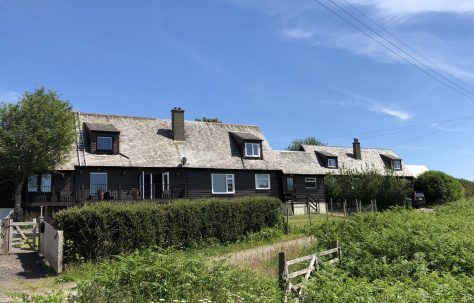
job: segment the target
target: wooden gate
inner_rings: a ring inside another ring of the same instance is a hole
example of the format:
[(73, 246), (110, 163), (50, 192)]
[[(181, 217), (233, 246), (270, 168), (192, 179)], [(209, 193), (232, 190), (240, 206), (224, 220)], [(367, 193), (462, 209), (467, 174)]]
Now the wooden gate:
[(38, 228), (38, 224), (34, 218), (32, 222), (14, 222), (12, 219), (2, 220), (2, 224), (0, 234), (0, 254), (10, 254), (22, 252), (34, 251), (38, 251), (38, 243), (39, 237)]

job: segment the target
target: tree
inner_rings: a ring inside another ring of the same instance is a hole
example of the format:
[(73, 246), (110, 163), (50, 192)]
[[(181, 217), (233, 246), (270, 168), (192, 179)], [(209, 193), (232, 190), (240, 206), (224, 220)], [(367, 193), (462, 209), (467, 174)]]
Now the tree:
[(26, 92), (17, 104), (5, 103), (0, 104), (0, 173), (13, 184), (15, 193), (15, 215), (22, 217), (21, 194), (25, 181), (30, 175), (54, 171), (57, 166), (65, 162), (75, 141), (75, 122), (74, 115), (69, 102), (61, 100), (55, 91), (46, 91), (43, 87), (31, 92)]
[(308, 137), (304, 139), (297, 139), (293, 140), (289, 146), (288, 145), (287, 150), (294, 151), (296, 151), (300, 150), (301, 146), (304, 145), (323, 146), (328, 145), (324, 143), (314, 137)]
[(202, 119), (200, 118), (196, 118), (195, 121), (204, 122), (219, 123), (223, 123), (218, 119), (220, 118), (211, 118), (203, 117)]

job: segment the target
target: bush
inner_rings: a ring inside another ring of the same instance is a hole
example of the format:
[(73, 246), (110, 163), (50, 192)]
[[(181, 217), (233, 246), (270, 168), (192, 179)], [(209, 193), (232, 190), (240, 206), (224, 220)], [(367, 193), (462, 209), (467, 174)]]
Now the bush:
[(353, 201), (357, 199), (363, 202), (367, 203), (374, 199), (377, 200), (377, 205), (379, 209), (384, 209), (390, 206), (398, 205), (402, 205), (408, 196), (411, 186), (410, 181), (394, 175), (388, 170), (386, 175), (382, 175), (372, 169), (368, 168), (362, 171), (344, 169), (341, 175), (337, 176), (327, 175), (325, 180), (327, 196), (335, 201)]
[(464, 189), (462, 185), (458, 180), (451, 176), (443, 172), (437, 171), (427, 171), (419, 176), (415, 181), (414, 186), (415, 190), (423, 192), (428, 203), (438, 204), (456, 200), (461, 199), (464, 195)]
[(101, 203), (90, 205), (80, 208), (72, 208), (58, 212), (54, 217), (54, 224), (56, 228), (64, 231), (65, 241), (65, 256), (69, 259), (93, 259), (130, 252), (138, 248), (154, 246), (161, 247), (193, 247), (210, 241), (222, 243), (233, 242), (250, 233), (259, 231), (264, 227), (270, 227), (278, 225), (280, 200), (270, 197), (242, 197), (231, 199), (217, 199), (183, 200), (167, 205), (152, 203)]
[(463, 179), (457, 179), (462, 185), (464, 187), (465, 193), (465, 197), (467, 198), (474, 197), (474, 182), (469, 180)]

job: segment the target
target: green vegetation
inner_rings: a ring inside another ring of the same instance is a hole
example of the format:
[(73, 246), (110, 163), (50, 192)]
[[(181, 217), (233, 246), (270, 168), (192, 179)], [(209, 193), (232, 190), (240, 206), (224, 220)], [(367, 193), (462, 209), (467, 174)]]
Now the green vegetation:
[(354, 201), (356, 198), (364, 203), (368, 203), (372, 200), (376, 199), (378, 209), (385, 209), (391, 206), (398, 205), (402, 205), (409, 194), (411, 188), (411, 184), (408, 180), (395, 176), (392, 171), (387, 171), (387, 175), (382, 175), (370, 167), (361, 171), (342, 168), (343, 172), (340, 176), (329, 175), (325, 177), (326, 190), (329, 197), (336, 201)]
[(460, 199), (464, 197), (464, 188), (458, 180), (451, 176), (443, 172), (437, 171), (428, 171), (418, 176), (415, 181), (414, 186), (417, 191), (421, 191), (423, 192), (428, 203), (434, 204), (438, 204), (456, 200)]
[(288, 145), (287, 150), (292, 151), (298, 151), (301, 149), (302, 145), (306, 145), (321, 146), (328, 145), (324, 143), (314, 137), (308, 137), (304, 139), (296, 139), (292, 141), (290, 145)]
[(465, 198), (469, 198), (474, 197), (474, 182), (469, 180), (463, 179), (457, 179), (462, 185), (463, 186), (465, 191), (464, 192)]
[(474, 233), (466, 231), (474, 231), (474, 200), (446, 204), (437, 208), (435, 214), (429, 214), (400, 209), (379, 213), (369, 213), (356, 215), (347, 220), (336, 222), (331, 222), (313, 230), (312, 234), (320, 240), (321, 247), (325, 247), (334, 239), (339, 239), (343, 250), (343, 264), (341, 268), (327, 268), (319, 272), (315, 279), (308, 283), (303, 302), (471, 302), (474, 295)]
[(314, 225), (316, 226), (320, 225), (329, 221), (340, 220), (344, 219), (344, 217), (340, 216), (328, 216), (321, 214), (312, 214), (309, 217), (307, 213), (303, 215), (297, 215), (289, 216), (288, 219), (288, 224), (290, 228), (290, 231), (297, 230), (302, 228), (306, 228)]
[(195, 247), (205, 244), (234, 242), (251, 233), (256, 232), (265, 227), (272, 227), (278, 224), (280, 217), (279, 211), (280, 203), (279, 199), (268, 197), (242, 197), (231, 199), (218, 199), (184, 200), (165, 205), (153, 203), (99, 203), (80, 208), (71, 208), (57, 213), (54, 219), (55, 225), (58, 229), (63, 230), (66, 241), (65, 246), (65, 255), (68, 261), (96, 259), (131, 252), (136, 249), (154, 246), (163, 247)]
[(21, 194), (25, 180), (31, 175), (53, 171), (57, 166), (65, 161), (75, 140), (75, 120), (71, 105), (66, 101), (61, 100), (55, 91), (46, 91), (43, 87), (31, 92), (25, 92), (20, 102), (14, 104), (10, 103), (1, 103), (0, 108), (0, 177), (5, 177), (15, 190), (15, 215), (20, 218), (22, 214), (21, 207)]

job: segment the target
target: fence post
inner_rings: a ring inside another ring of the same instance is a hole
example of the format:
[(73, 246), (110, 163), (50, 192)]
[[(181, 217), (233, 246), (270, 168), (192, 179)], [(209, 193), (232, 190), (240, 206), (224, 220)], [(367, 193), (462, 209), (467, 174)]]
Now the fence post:
[(309, 219), (309, 224), (311, 228), (311, 208), (309, 204), (309, 202), (307, 202), (307, 207)]
[(10, 254), (13, 249), (13, 239), (14, 237), (12, 225), (13, 223), (13, 219), (9, 219), (6, 221), (10, 222), (8, 224), (8, 254)]
[(118, 195), (117, 199), (120, 200), (121, 200), (121, 192), (122, 192), (121, 188), (121, 184), (119, 182), (118, 187)]
[(346, 218), (347, 214), (347, 202), (345, 198), (344, 200), (343, 207), (344, 211), (344, 215)]
[(375, 211), (375, 212), (379, 211), (377, 209), (377, 203), (376, 199), (374, 199)]
[(286, 258), (284, 250), (283, 252), (278, 252), (278, 284), (280, 289), (282, 290), (286, 290), (286, 283), (287, 285), (286, 276)]
[(290, 227), (289, 224), (289, 209), (287, 206), (286, 211), (286, 234), (290, 233), (289, 232)]
[(358, 199), (355, 199), (356, 205), (356, 212), (359, 213), (360, 211), (359, 206)]
[(331, 196), (330, 201), (331, 215), (332, 217), (333, 215), (333, 201)]

